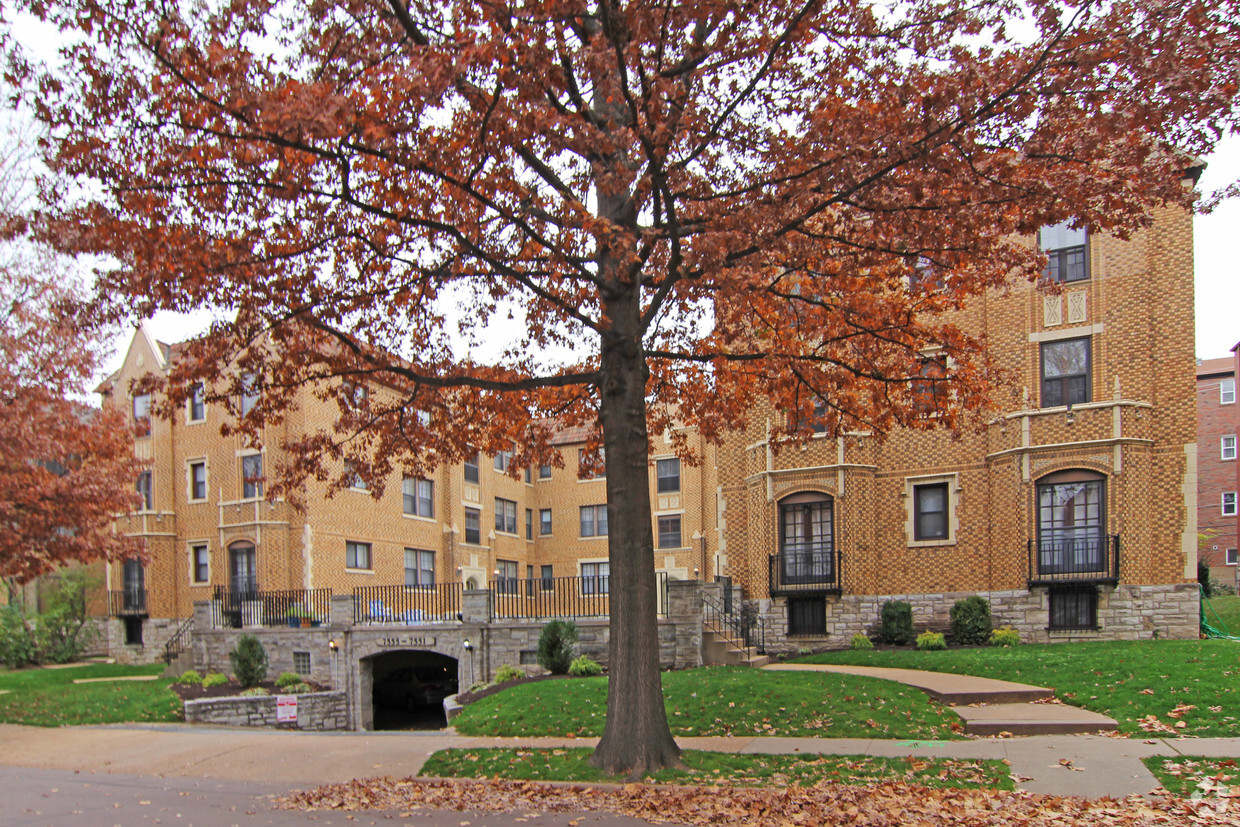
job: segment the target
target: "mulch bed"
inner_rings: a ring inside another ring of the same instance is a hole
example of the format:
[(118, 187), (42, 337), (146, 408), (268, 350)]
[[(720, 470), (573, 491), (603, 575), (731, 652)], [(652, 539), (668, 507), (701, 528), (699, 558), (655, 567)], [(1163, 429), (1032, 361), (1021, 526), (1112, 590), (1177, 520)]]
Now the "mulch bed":
[[(231, 697), (240, 695), (243, 690), (239, 683), (231, 679), (228, 683), (210, 687), (204, 687), (200, 685), (174, 683), (171, 688), (183, 701), (196, 700), (206, 698), (212, 698)], [(284, 694), (282, 690), (276, 687), (274, 680), (262, 681), (259, 686), (267, 690), (269, 695), (275, 695)], [(324, 687), (307, 680), (313, 691), (322, 691)]]

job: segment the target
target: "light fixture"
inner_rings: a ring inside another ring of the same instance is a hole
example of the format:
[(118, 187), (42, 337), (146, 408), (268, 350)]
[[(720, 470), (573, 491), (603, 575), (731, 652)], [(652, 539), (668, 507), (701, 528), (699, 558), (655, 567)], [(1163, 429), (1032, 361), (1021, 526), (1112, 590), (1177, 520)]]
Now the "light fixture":
[(1072, 408), (1071, 402), (1067, 405), (1066, 416), (1066, 420), (1067, 424), (1073, 424), (1075, 420), (1075, 414)]
[(699, 577), (700, 575), (700, 570), (697, 566), (694, 569), (694, 574), (695, 578)]
[(334, 654), (338, 649), (338, 645), (334, 638), (329, 640), (329, 648)]
[(462, 648), (467, 652), (472, 652), (473, 648), (471, 643), (468, 638), (464, 638), (462, 645)]

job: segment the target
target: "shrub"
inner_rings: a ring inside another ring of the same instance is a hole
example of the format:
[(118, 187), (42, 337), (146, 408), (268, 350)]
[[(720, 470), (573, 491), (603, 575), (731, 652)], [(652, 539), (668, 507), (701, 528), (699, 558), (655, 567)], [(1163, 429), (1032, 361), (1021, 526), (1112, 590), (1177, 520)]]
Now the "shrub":
[(497, 685), (526, 677), (525, 673), (517, 667), (507, 664), (503, 664), (497, 669), (493, 683)]
[(313, 691), (312, 687), (308, 684), (304, 682), (298, 682), (282, 687), (283, 694), (292, 694), (294, 695), (307, 693)]
[(47, 595), (46, 611), (36, 616), (35, 632), (36, 656), (40, 662), (65, 663), (77, 660), (94, 643), (94, 627), (86, 625), (89, 618), (86, 607), (87, 593), (98, 583), (99, 578), (83, 570), (65, 572), (54, 579)]
[(267, 673), (268, 663), (267, 655), (260, 641), (252, 635), (242, 635), (238, 640), (236, 648), (229, 655), (235, 676), (243, 688), (249, 688), (255, 686), (265, 679)]
[(268, 695), (268, 691), (264, 688), (255, 686), (244, 690), (239, 694), (244, 697), (251, 697), (264, 696)]
[(908, 645), (914, 641), (912, 613), (912, 607), (907, 601), (888, 601), (883, 604), (880, 617), (879, 638), (884, 643), (898, 645)]
[(979, 595), (972, 595), (955, 603), (950, 612), (950, 626), (953, 642), (958, 645), (984, 644), (989, 640), (993, 627), (989, 602)]
[(304, 682), (302, 677), (298, 674), (294, 672), (290, 672), (286, 671), (281, 673), (275, 682), (275, 685), (282, 688), (292, 686)]
[(603, 669), (597, 662), (587, 655), (583, 654), (574, 659), (571, 663), (568, 670), (568, 674), (577, 677), (583, 677), (596, 676), (602, 674)]
[(855, 633), (850, 640), (850, 648), (854, 650), (866, 650), (873, 649), (873, 644), (867, 636), (861, 633)]
[(538, 642), (537, 657), (539, 665), (553, 674), (566, 674), (573, 659), (573, 645), (578, 639), (578, 631), (574, 622), (556, 619), (549, 622), (543, 628)]
[(1197, 578), (1203, 594), (1207, 599), (1213, 597), (1213, 585), (1210, 578), (1210, 572), (1209, 567), (1203, 560), (1199, 558), (1197, 566)]
[(938, 632), (926, 631), (916, 636), (916, 648), (921, 651), (935, 651), (944, 650), (947, 648), (944, 635)]
[(1018, 645), (1020, 642), (1020, 636), (1018, 631), (1010, 627), (1003, 627), (1003, 628), (992, 630), (989, 641), (992, 646), (1007, 647)]
[(227, 684), (229, 681), (227, 676), (222, 673), (216, 672), (210, 672), (202, 678), (202, 687), (208, 688)]
[(26, 621), (25, 613), (17, 606), (0, 607), (0, 660), (9, 668), (16, 669), (34, 661), (36, 653), (34, 636)]
[(176, 683), (187, 685), (203, 685), (203, 677), (197, 671), (190, 669), (185, 672), (176, 679)]

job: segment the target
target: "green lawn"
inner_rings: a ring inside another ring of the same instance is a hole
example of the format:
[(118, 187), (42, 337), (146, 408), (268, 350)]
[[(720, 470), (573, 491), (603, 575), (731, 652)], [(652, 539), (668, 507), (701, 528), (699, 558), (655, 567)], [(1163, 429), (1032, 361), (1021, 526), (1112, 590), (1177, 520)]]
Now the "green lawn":
[[(684, 769), (664, 769), (647, 777), (647, 781), (680, 785), (807, 786), (823, 781), (861, 785), (886, 781), (900, 781), (938, 788), (979, 788), (1014, 789), (1007, 764), (997, 760), (982, 760), (846, 756), (733, 754), (702, 751), (684, 751), (682, 758)], [(422, 777), (492, 778), (548, 781), (615, 782), (624, 780), (624, 776), (609, 776), (589, 765), (590, 749), (449, 749), (434, 753), (422, 768)]]
[(1187, 798), (1196, 795), (1202, 797), (1216, 797), (1229, 794), (1231, 789), (1240, 787), (1240, 764), (1236, 758), (1212, 758), (1197, 756), (1178, 756), (1174, 757), (1154, 756), (1142, 760), (1169, 793)]
[[(750, 735), (930, 739), (954, 738), (961, 729), (960, 718), (916, 689), (879, 680), (824, 674), (769, 672), (739, 667), (709, 667), (663, 673), (665, 703), (672, 733), (677, 736)], [(468, 705), (452, 723), (461, 734), (505, 736), (601, 736), (606, 710), (607, 678), (600, 677), (536, 682), (515, 686)]]
[(1224, 595), (1204, 600), (1206, 620), (1213, 626), (1234, 636), (1240, 636), (1240, 596), (1234, 595)]
[(145, 675), (160, 675), (163, 665), (131, 666), (116, 664), (91, 664), (80, 666), (52, 669), (27, 669), (0, 672), (0, 691), (8, 690), (7, 694), (0, 694), (0, 722), (44, 726), (130, 722), (172, 721), (179, 720), (182, 703), (169, 688), (171, 679), (137, 682), (132, 681), (74, 684), (74, 679)]
[(930, 652), (904, 650), (850, 651), (823, 653), (798, 660), (809, 663), (833, 663), (908, 668), (976, 675), (1052, 687), (1063, 702), (1115, 717), (1123, 733), (1146, 734), (1139, 723), (1153, 715), (1166, 730), (1159, 732), (1201, 737), (1240, 736), (1240, 643), (1220, 640), (1195, 641), (1093, 642), (1019, 646), (1006, 649), (978, 648)]

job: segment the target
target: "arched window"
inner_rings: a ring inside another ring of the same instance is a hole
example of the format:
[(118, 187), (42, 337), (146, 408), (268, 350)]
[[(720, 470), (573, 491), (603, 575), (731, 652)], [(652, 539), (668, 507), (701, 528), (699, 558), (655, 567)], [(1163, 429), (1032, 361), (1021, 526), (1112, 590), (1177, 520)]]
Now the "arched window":
[(252, 542), (235, 542), (228, 547), (230, 583), (230, 590), (235, 593), (247, 594), (258, 591), (256, 563), (256, 549)]
[(779, 502), (781, 571), (783, 582), (787, 584), (827, 583), (834, 581), (834, 534), (833, 501), (830, 496), (814, 492), (791, 495)]
[(1069, 470), (1048, 475), (1040, 479), (1037, 486), (1037, 541), (1039, 552), (1039, 568), (1042, 573), (1081, 573), (1106, 572), (1107, 548), (1105, 502), (1106, 477), (1096, 472), (1081, 470)]

